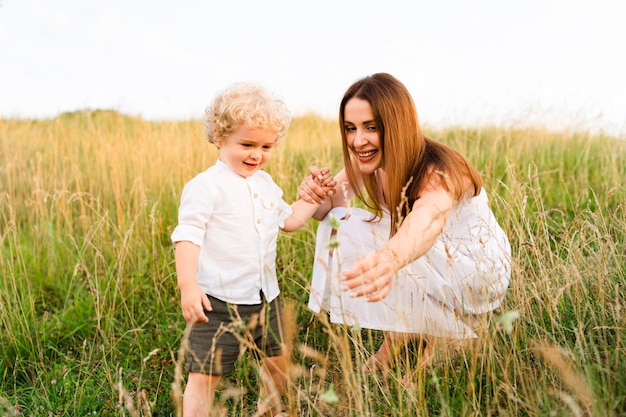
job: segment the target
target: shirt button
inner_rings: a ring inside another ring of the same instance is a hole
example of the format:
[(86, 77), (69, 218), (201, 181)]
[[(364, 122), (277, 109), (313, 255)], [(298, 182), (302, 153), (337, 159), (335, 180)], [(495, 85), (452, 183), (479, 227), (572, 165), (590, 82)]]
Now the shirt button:
[(257, 224), (260, 224), (261, 223), (261, 219), (257, 219)]
[(258, 198), (258, 194), (256, 192), (254, 195), (253, 193), (253, 198)]
[(270, 205), (272, 207), (274, 207), (274, 203), (272, 201)]

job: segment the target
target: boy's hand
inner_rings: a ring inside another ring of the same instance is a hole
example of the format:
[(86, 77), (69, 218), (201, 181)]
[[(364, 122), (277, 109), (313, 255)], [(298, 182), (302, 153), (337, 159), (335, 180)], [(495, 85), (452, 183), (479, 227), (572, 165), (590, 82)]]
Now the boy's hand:
[(184, 319), (191, 324), (205, 322), (210, 321), (203, 310), (211, 311), (212, 307), (208, 298), (204, 291), (195, 283), (186, 288), (181, 289), (181, 306)]

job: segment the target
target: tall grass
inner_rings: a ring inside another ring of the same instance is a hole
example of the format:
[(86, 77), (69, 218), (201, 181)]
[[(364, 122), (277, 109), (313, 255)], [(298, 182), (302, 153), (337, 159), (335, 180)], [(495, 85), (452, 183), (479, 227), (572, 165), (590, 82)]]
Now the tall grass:
[[(314, 250), (315, 221), (296, 233), (280, 235), (278, 264), (284, 300), (289, 306), (292, 335), (292, 364), (285, 402), (294, 416), (435, 415), (513, 416), (626, 415), (626, 216), (625, 212), (626, 142), (600, 134), (492, 127), (476, 129), (451, 129), (427, 132), (465, 153), (482, 170), (496, 215), (511, 238), (514, 259), (511, 286), (503, 307), (485, 322), (478, 342), (453, 358), (444, 355), (428, 369), (416, 368), (421, 346), (409, 345), (387, 376), (363, 371), (363, 363), (381, 341), (381, 333), (330, 324), (324, 315), (315, 316), (305, 308)], [(107, 415), (179, 415), (184, 376), (180, 351), (185, 324), (179, 310), (170, 234), (175, 226), (179, 195), (185, 182), (216, 160), (216, 150), (203, 139), (203, 127), (199, 121), (149, 122), (106, 111), (83, 111), (48, 120), (0, 120), (0, 415), (66, 416)], [(337, 123), (308, 116), (296, 119), (267, 169), (284, 189), (286, 200), (292, 201), (308, 164), (330, 165), (336, 173), (341, 161)], [(246, 357), (223, 383), (219, 403), (223, 415), (253, 415), (258, 383), (257, 363)]]

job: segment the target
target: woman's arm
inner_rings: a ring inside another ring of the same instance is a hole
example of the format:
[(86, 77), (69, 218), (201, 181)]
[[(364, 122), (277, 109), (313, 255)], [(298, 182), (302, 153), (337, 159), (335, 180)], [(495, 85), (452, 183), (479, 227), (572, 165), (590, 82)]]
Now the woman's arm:
[(414, 204), (411, 211), (404, 220), (394, 236), (381, 249), (367, 254), (362, 258), (356, 261), (343, 275), (342, 290), (353, 290), (353, 296), (366, 296), (369, 301), (380, 301), (390, 292), (393, 276), (398, 270), (422, 256), (431, 248), (441, 232), (454, 205), (454, 200), (447, 190), (443, 185), (429, 185), (421, 194)]

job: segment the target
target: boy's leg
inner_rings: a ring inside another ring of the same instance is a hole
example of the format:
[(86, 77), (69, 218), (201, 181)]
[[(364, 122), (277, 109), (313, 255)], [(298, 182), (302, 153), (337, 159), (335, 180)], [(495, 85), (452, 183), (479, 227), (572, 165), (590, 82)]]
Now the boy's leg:
[(288, 359), (286, 355), (267, 357), (263, 359), (261, 370), (261, 380), (259, 398), (257, 403), (258, 413), (260, 416), (269, 411), (273, 415), (282, 411), (281, 397), (287, 385)]
[(214, 400), (216, 387), (220, 380), (222, 375), (232, 372), (240, 351), (240, 342), (233, 333), (233, 321), (232, 312), (226, 303), (213, 297), (209, 296), (213, 310), (206, 313), (209, 318), (209, 322), (197, 323), (193, 325), (188, 337), (188, 345), (186, 353), (187, 369), (189, 373), (187, 384), (183, 397), (183, 417), (206, 417), (210, 415), (210, 411), (214, 408)]
[(207, 417), (213, 405), (215, 394), (215, 389), (221, 378), (221, 375), (207, 375), (195, 372), (190, 372), (188, 378), (187, 384), (183, 396), (183, 417)]
[(273, 416), (282, 411), (281, 397), (288, 383), (289, 349), (285, 342), (288, 331), (285, 327), (285, 318), (282, 303), (280, 296), (268, 303), (264, 303), (260, 313), (261, 317), (260, 324), (254, 331), (255, 335), (255, 343), (257, 347), (257, 352), (262, 360), (262, 365), (260, 371), (259, 399), (257, 403), (258, 415), (268, 414)]

